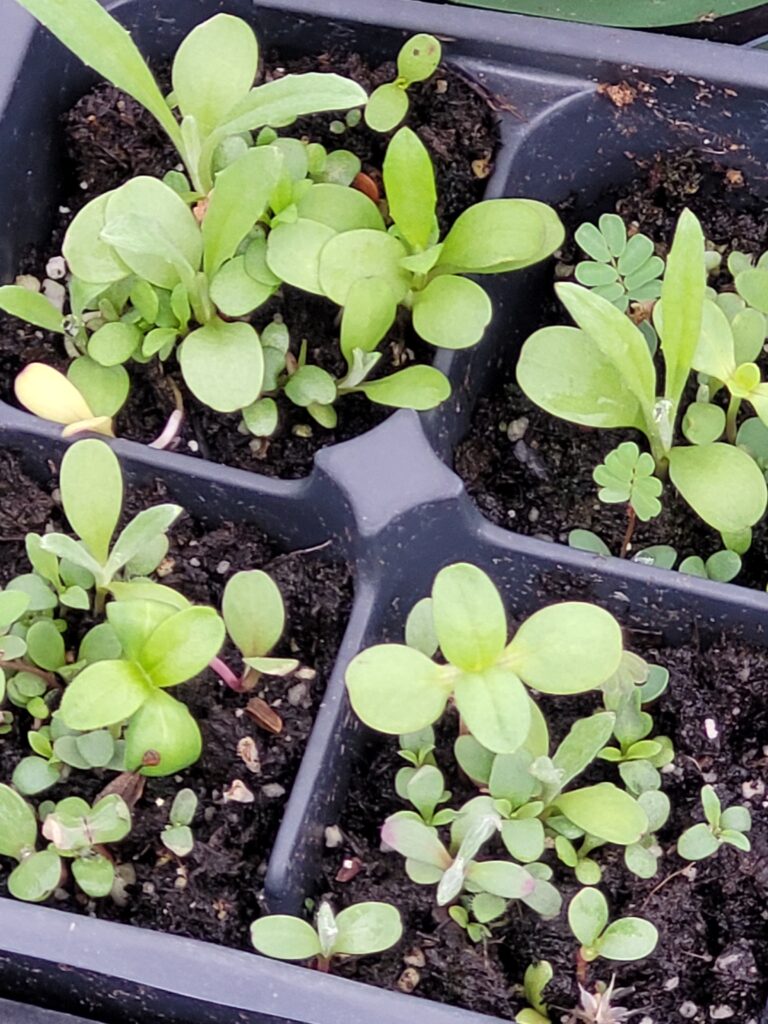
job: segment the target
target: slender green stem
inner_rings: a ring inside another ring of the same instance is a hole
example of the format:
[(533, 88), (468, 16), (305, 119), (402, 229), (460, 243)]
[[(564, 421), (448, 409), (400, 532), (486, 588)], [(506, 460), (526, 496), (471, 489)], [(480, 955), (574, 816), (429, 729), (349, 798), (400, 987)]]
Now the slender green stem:
[(737, 436), (737, 417), (742, 399), (732, 394), (731, 394), (726, 416), (726, 438), (730, 443), (735, 444)]

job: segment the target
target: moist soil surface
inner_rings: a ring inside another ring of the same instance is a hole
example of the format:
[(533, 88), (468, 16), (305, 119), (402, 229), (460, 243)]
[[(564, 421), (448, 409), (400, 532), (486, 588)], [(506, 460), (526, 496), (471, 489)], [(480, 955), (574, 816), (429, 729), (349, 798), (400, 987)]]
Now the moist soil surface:
[[(239, 432), (241, 416), (215, 413), (197, 402), (186, 389), (174, 356), (165, 363), (131, 364), (132, 394), (116, 421), (117, 434), (146, 443), (158, 437), (175, 406), (172, 382), (181, 390), (187, 415), (174, 448), (218, 462), (284, 478), (299, 478), (311, 472), (315, 453), (322, 447), (357, 436), (384, 420), (392, 411), (357, 395), (346, 396), (338, 405), (339, 423), (332, 431), (317, 425), (306, 412), (279, 395), (279, 431), (267, 442)], [(152, 117), (133, 100), (105, 83), (84, 97), (62, 120), (67, 158), (63, 194), (70, 194), (49, 244), (27, 255), (19, 271), (43, 279), (48, 259), (59, 254), (64, 233), (73, 216), (84, 203), (141, 173), (161, 177), (178, 163), (178, 155)], [(439, 197), (438, 216), (444, 231), (464, 209), (481, 199), (499, 138), (496, 115), (482, 89), (447, 67), (441, 67), (432, 79), (409, 88), (410, 108), (406, 123), (417, 132), (433, 156)], [(297, 356), (303, 339), (308, 341), (308, 360), (341, 378), (346, 371), (338, 346), (338, 308), (329, 301), (285, 286), (251, 317), (258, 330), (282, 316), (291, 333), (291, 350)], [(12, 381), (27, 363), (40, 360), (65, 370), (68, 361), (60, 338), (31, 329), (17, 320), (0, 316), (0, 397), (15, 404)], [(373, 132), (363, 123), (336, 134), (339, 122), (336, 116), (322, 114), (299, 121), (283, 134), (322, 143), (329, 151), (343, 148), (353, 151), (361, 160), (364, 172), (382, 189), (381, 170), (389, 137)], [(264, 80), (307, 71), (333, 72), (354, 78), (368, 91), (396, 77), (393, 63), (370, 68), (358, 54), (330, 52), (282, 64), (275, 54), (268, 60)], [(407, 316), (401, 315), (381, 347), (383, 357), (372, 378), (415, 362), (431, 362), (434, 350), (415, 336)], [(157, 71), (161, 82), (169, 77), (167, 68)]]
[[(248, 927), (261, 911), (259, 902), (267, 860), (347, 622), (352, 598), (351, 577), (346, 567), (326, 561), (328, 552), (282, 552), (254, 526), (228, 523), (207, 527), (186, 515), (170, 531), (171, 546), (161, 579), (194, 602), (219, 607), (225, 581), (237, 571), (258, 568), (268, 571), (279, 586), (286, 605), (287, 625), (276, 654), (296, 658), (307, 671), (281, 680), (262, 680), (253, 692), (244, 696), (224, 687), (211, 671), (178, 688), (174, 695), (185, 702), (200, 725), (203, 736), (203, 755), (198, 763), (177, 776), (146, 780), (146, 788), (134, 811), (132, 831), (127, 839), (111, 848), (116, 861), (136, 876), (119, 905), (110, 899), (89, 901), (68, 882), (49, 902), (64, 909), (248, 949)], [(13, 453), (0, 452), (0, 582), (3, 586), (16, 575), (29, 571), (24, 548), (24, 534), (52, 527), (66, 530), (53, 478), (43, 486), (26, 476)], [(167, 851), (159, 839), (175, 794), (184, 787), (193, 789), (200, 800), (193, 826), (195, 845), (192, 853), (181, 861)], [(79, 795), (91, 801), (117, 774), (105, 771), (73, 772), (68, 778), (32, 801)], [(28, 714), (15, 708), (15, 728), (0, 744), (0, 781), (9, 782), (18, 760), (30, 753), (25, 738), (31, 723)], [(243, 709), (252, 696), (261, 696), (283, 720), (279, 736), (262, 729)], [(172, 499), (160, 482), (127, 496), (126, 514)], [(248, 789), (250, 803), (224, 799), (236, 780)], [(73, 612), (67, 638), (74, 639), (89, 626)], [(244, 738), (251, 745), (250, 768), (237, 749)], [(241, 668), (232, 648), (222, 656), (237, 673)], [(4, 862), (0, 890), (4, 892), (9, 862)]]
[[(768, 985), (768, 927), (764, 910), (768, 893), (768, 822), (765, 784), (768, 747), (768, 661), (764, 650), (717, 641), (706, 646), (695, 643), (677, 649), (655, 646), (650, 637), (626, 633), (627, 647), (670, 669), (671, 685), (652, 710), (656, 735), (670, 735), (677, 751), (673, 769), (664, 770), (662, 787), (674, 808), (658, 839), (663, 852), (656, 877), (646, 882), (627, 872), (620, 848), (607, 846), (594, 853), (604, 872), (601, 887), (609, 901), (611, 918), (635, 914), (653, 921), (661, 935), (656, 951), (644, 961), (620, 965), (598, 960), (588, 968), (588, 988), (617, 974), (616, 986), (634, 990), (613, 1003), (639, 1012), (630, 1019), (650, 1024), (667, 1024), (684, 1019), (700, 1024), (729, 1019), (736, 1024), (763, 1024)], [(545, 923), (522, 904), (512, 904), (506, 919), (486, 944), (473, 945), (434, 900), (435, 886), (418, 886), (407, 878), (400, 855), (381, 851), (379, 829), (387, 815), (406, 807), (394, 792), (394, 774), (406, 763), (398, 757), (394, 740), (351, 766), (352, 789), (338, 823), (344, 835), (344, 846), (325, 853), (326, 893), (340, 906), (366, 899), (390, 901), (400, 908), (406, 926), (402, 943), (387, 953), (343, 965), (339, 972), (366, 982), (511, 1020), (524, 1005), (520, 984), (528, 964), (548, 958), (555, 976), (546, 993), (553, 1021), (572, 1021), (567, 1012), (579, 1004), (574, 962), (577, 944), (569, 932), (565, 914)], [(737, 802), (752, 809), (751, 853), (722, 848), (716, 856), (692, 866), (678, 858), (674, 846), (682, 831), (703, 819), (698, 795), (705, 781), (714, 785), (725, 807)], [(457, 724), (452, 714), (439, 730), (436, 760), (454, 797), (445, 805), (457, 809), (478, 791), (453, 767), (452, 746)], [(554, 744), (561, 739), (576, 718), (598, 709), (599, 701), (590, 695), (572, 699), (541, 698)], [(567, 903), (580, 887), (549, 850), (542, 859), (556, 870), (554, 881)], [(580, 784), (619, 780), (615, 767), (600, 761), (581, 777)], [(348, 882), (338, 881), (343, 864), (357, 858), (358, 874)], [(710, 717), (716, 724), (718, 739), (708, 740), (704, 721)], [(500, 845), (486, 847), (485, 857), (507, 856)]]
[[(635, 440), (642, 451), (648, 449), (646, 439), (635, 431), (586, 429), (552, 416), (531, 403), (516, 384), (507, 380), (493, 393), (480, 400), (467, 437), (457, 449), (455, 466), (482, 512), (496, 524), (529, 535), (566, 544), (569, 532), (576, 528), (594, 531), (615, 555), (620, 552), (628, 523), (624, 506), (600, 503), (592, 470), (622, 441)], [(686, 205), (700, 218), (706, 238), (726, 254), (734, 249), (756, 255), (768, 248), (768, 223), (765, 217), (765, 201), (750, 190), (748, 176), (689, 153), (662, 155), (640, 167), (634, 182), (602, 202), (597, 212), (615, 211), (655, 241), (662, 256), (668, 250), (679, 214)], [(680, 561), (691, 554), (706, 558), (722, 547), (721, 536), (701, 522), (668, 482), (663, 492), (663, 512), (657, 519), (637, 525), (629, 554), (654, 544), (669, 544), (677, 550)], [(754, 530), (754, 539), (736, 583), (763, 589), (768, 581), (768, 525), (764, 522)], [(597, 217), (568, 205), (562, 212), (570, 239), (580, 223)], [(571, 322), (553, 295), (545, 309), (541, 325)], [(581, 257), (572, 244), (562, 253), (563, 273)], [(728, 274), (713, 282), (720, 289), (733, 285)], [(768, 358), (764, 354), (759, 361), (765, 374)]]

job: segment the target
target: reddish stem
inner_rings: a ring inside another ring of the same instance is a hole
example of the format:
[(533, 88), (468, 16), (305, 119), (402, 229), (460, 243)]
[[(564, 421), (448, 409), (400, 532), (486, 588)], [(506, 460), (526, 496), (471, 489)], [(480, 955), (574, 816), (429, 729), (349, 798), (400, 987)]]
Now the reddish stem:
[(582, 987), (586, 987), (587, 981), (588, 963), (583, 957), (580, 949), (576, 955), (576, 974), (578, 982)]
[(222, 659), (217, 656), (209, 661), (209, 666), (227, 686), (236, 692), (240, 693), (244, 692), (243, 679), (237, 676)]
[(637, 519), (636, 512), (632, 506), (628, 506), (628, 523), (622, 543), (620, 554), (620, 558), (626, 558), (630, 547), (636, 525)]

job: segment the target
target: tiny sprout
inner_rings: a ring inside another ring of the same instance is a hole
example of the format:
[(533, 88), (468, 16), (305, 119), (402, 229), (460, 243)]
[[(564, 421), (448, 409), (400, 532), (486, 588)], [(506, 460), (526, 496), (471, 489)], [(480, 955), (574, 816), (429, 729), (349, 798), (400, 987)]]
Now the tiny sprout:
[(194, 846), (194, 837), (190, 827), (194, 818), (198, 804), (198, 799), (195, 793), (190, 789), (183, 789), (178, 792), (173, 801), (169, 814), (169, 823), (164, 829), (160, 837), (163, 844), (174, 854), (179, 857), (184, 857), (190, 854)]
[(732, 806), (723, 811), (721, 803), (712, 785), (705, 785), (701, 791), (701, 800), (706, 822), (692, 826), (681, 835), (677, 845), (677, 852), (684, 860), (695, 861), (702, 860), (716, 853), (724, 843), (744, 852), (750, 852), (751, 844), (746, 834), (753, 827), (749, 810), (743, 806)]
[(545, 960), (529, 965), (525, 972), (523, 985), (526, 999), (530, 1005), (518, 1013), (515, 1018), (516, 1024), (549, 1024), (550, 1020), (548, 1012), (548, 1007), (543, 997), (543, 992), (554, 976), (554, 971), (550, 962)]
[(612, 998), (619, 998), (630, 993), (632, 989), (622, 989), (614, 990), (615, 980), (615, 975), (608, 986), (601, 982), (597, 982), (595, 994), (588, 992), (580, 984), (580, 1005), (567, 1020), (567, 1024), (614, 1024), (623, 1024), (638, 1011), (631, 1011), (621, 1007), (612, 1005)]
[(42, 832), (62, 858), (72, 859), (72, 874), (82, 890), (93, 899), (109, 895), (115, 880), (115, 870), (113, 862), (101, 849), (104, 845), (118, 842), (127, 836), (131, 828), (131, 813), (125, 801), (118, 794), (110, 794), (91, 806), (83, 799), (76, 797), (67, 798), (59, 802), (43, 823)]
[(581, 944), (580, 955), (582, 961), (589, 963), (601, 956), (609, 960), (628, 961), (643, 959), (654, 950), (658, 941), (658, 932), (654, 925), (644, 919), (637, 917), (620, 918), (609, 924), (609, 914), (607, 902), (599, 890), (589, 887), (581, 890), (573, 897), (568, 909), (568, 919), (571, 930)]
[(392, 905), (380, 902), (366, 902), (350, 906), (336, 915), (328, 902), (322, 902), (316, 916), (316, 927), (297, 917), (286, 915), (275, 915), (262, 917), (251, 925), (251, 939), (256, 951), (277, 959), (297, 961), (311, 960), (320, 971), (328, 972), (335, 957), (362, 956), (383, 952), (396, 944), (402, 936), (402, 921), (399, 911)]
[(365, 120), (369, 127), (379, 132), (389, 132), (398, 126), (407, 115), (409, 108), (408, 88), (415, 83), (427, 80), (435, 71), (439, 65), (442, 56), (440, 43), (435, 37), (425, 34), (418, 34), (407, 41), (399, 53), (397, 64), (398, 75), (394, 82), (386, 83), (374, 90), (369, 99), (365, 109)]
[(623, 442), (606, 456), (604, 463), (594, 469), (593, 478), (600, 487), (598, 498), (606, 504), (628, 504), (636, 516), (643, 522), (656, 518), (663, 509), (659, 500), (663, 487), (662, 483), (654, 474), (656, 465), (650, 453), (641, 452), (635, 442)]
[(237, 572), (226, 584), (222, 601), (222, 614), (229, 637), (242, 654), (245, 668), (239, 677), (220, 658), (214, 659), (212, 666), (226, 684), (238, 692), (250, 691), (257, 685), (260, 675), (287, 676), (300, 667), (297, 659), (268, 656), (282, 635), (285, 625), (285, 608), (279, 589), (269, 575), (259, 570)]

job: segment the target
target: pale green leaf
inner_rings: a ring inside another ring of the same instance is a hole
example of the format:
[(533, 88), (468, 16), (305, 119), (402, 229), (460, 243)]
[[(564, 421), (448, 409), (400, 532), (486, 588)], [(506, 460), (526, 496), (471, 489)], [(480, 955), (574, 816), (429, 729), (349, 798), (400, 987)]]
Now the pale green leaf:
[(583, 946), (593, 947), (608, 923), (609, 915), (607, 903), (604, 896), (595, 888), (584, 888), (577, 893), (570, 902), (568, 909), (568, 920), (571, 930), (576, 938)]
[(457, 563), (441, 570), (436, 576), (432, 590), (434, 625), (441, 649), (448, 662), (468, 672), (481, 671), (493, 665), (503, 651), (507, 636), (507, 621), (503, 603), (497, 589), (489, 577), (480, 569), (468, 563)]
[(42, 293), (33, 291), (25, 287), (14, 285), (0, 286), (0, 309), (33, 325), (47, 331), (58, 333), (63, 333), (63, 315)]
[(757, 464), (745, 451), (732, 445), (718, 442), (713, 444), (673, 448), (669, 455), (670, 479), (684, 499), (705, 522), (722, 533), (737, 533), (758, 523), (765, 513), (768, 495), (764, 476)]
[(577, 827), (600, 839), (620, 845), (628, 845), (638, 841), (648, 828), (648, 818), (641, 806), (629, 794), (608, 782), (560, 794), (556, 800), (557, 808)]
[(162, 690), (154, 689), (132, 718), (125, 736), (125, 763), (128, 771), (139, 770), (147, 753), (152, 752), (160, 756), (159, 764), (141, 767), (141, 774), (152, 777), (174, 775), (198, 761), (202, 751), (202, 739), (198, 725), (185, 705)]
[(258, 952), (277, 959), (297, 961), (306, 960), (320, 955), (321, 951), (320, 942), (316, 931), (310, 924), (296, 917), (285, 915), (272, 915), (260, 918), (251, 925), (250, 933), (252, 944)]
[(119, 660), (97, 662), (83, 669), (68, 686), (64, 692), (60, 709), (61, 719), (69, 728), (84, 731), (116, 724), (131, 717), (152, 692), (152, 688), (143, 671), (133, 662)]
[[(389, 233), (367, 229), (361, 229), (336, 235), (327, 242), (320, 253), (319, 282), (322, 292), (339, 305), (344, 305), (352, 285), (361, 278), (380, 277), (385, 278), (396, 301), (401, 302), (410, 287), (412, 276), (399, 265), (406, 252), (403, 244)], [(277, 271), (270, 261), (273, 270)]]
[(426, 249), (436, 231), (436, 212), (437, 195), (434, 171), (429, 153), (424, 144), (411, 128), (401, 128), (389, 143), (383, 165), (384, 186), (388, 202), (390, 215), (402, 237), (416, 250)]
[(484, 289), (474, 281), (454, 275), (442, 275), (435, 278), (421, 291), (415, 292), (413, 310), (413, 324), (417, 334), (429, 343), (442, 348), (455, 349), (470, 347), (479, 342), (492, 318), (493, 311), (490, 299)]
[(203, 607), (192, 607), (177, 613), (161, 622), (146, 642), (138, 657), (138, 661), (155, 686), (168, 687), (184, 682), (201, 672), (219, 652), (226, 636), (223, 621), (214, 609)]
[(335, 235), (335, 231), (326, 225), (315, 220), (301, 218), (291, 224), (282, 223), (271, 231), (268, 239), (267, 260), (270, 271), (283, 281), (295, 287), (314, 294), (323, 294), (319, 276), (320, 257), (325, 246)]
[(279, 641), (285, 625), (285, 610), (280, 590), (270, 576), (259, 570), (237, 572), (227, 581), (222, 600), (222, 613), (228, 634), (245, 657), (259, 657), (267, 655)]
[(122, 507), (123, 493), (122, 475), (117, 458), (106, 443), (93, 439), (76, 442), (67, 450), (62, 461), (60, 476), (60, 486), (64, 511), (71, 527), (80, 538), (93, 558), (101, 565), (106, 563), (113, 534), (118, 522)]
[(565, 235), (563, 225), (554, 210), (539, 201), (527, 199), (496, 199), (483, 201), (470, 207), (459, 216), (447, 236), (438, 262), (439, 266), (455, 272), (490, 273), (501, 273), (531, 265), (546, 258), (562, 245)]
[(530, 727), (530, 700), (520, 680), (511, 671), (492, 667), (474, 672), (463, 672), (455, 682), (455, 699), (458, 710), (471, 734), (485, 747), (496, 753), (512, 753), (521, 747), (525, 741)]
[(365, 382), (358, 387), (372, 402), (397, 408), (408, 408), (423, 411), (435, 408), (447, 399), (451, 392), (450, 382), (442, 372), (432, 366), (414, 365), (373, 381)]
[(662, 289), (663, 329), (661, 333), (661, 347), (665, 363), (665, 397), (677, 405), (688, 380), (702, 325), (702, 313), (706, 287), (706, 271), (704, 261), (704, 236), (698, 220), (690, 210), (684, 209), (679, 219), (667, 262)]
[(450, 693), (450, 686), (445, 683), (439, 666), (420, 652), (403, 645), (384, 644), (368, 648), (353, 659), (346, 671), (346, 684), (353, 709), (363, 722), (378, 731), (396, 735), (418, 731), (436, 721), (442, 714)]
[(402, 935), (402, 922), (399, 911), (394, 906), (379, 902), (363, 902), (346, 908), (337, 915), (336, 922), (338, 933), (333, 946), (333, 954), (338, 955), (368, 955), (388, 949), (399, 941)]
[(218, 412), (233, 412), (252, 404), (260, 395), (264, 372), (264, 357), (258, 335), (249, 324), (238, 322), (229, 323), (215, 318), (191, 333), (179, 348), (179, 360), (186, 384), (199, 400)]

